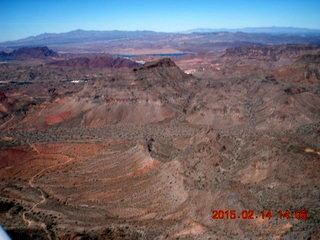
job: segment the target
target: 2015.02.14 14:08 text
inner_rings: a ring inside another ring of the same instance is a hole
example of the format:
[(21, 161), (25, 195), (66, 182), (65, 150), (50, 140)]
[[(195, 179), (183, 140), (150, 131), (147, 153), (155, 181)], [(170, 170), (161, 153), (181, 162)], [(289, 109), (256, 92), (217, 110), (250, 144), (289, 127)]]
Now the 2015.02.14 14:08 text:
[(309, 217), (308, 215), (308, 211), (306, 210), (298, 210), (294, 211), (284, 210), (275, 211), (267, 210), (263, 210), (259, 212), (256, 212), (252, 210), (243, 210), (238, 212), (235, 210), (212, 210), (212, 217), (210, 217), (214, 220), (231, 219), (241, 219), (252, 220), (257, 218), (268, 219), (274, 218), (283, 219), (288, 219), (292, 218), (300, 220), (305, 220)]

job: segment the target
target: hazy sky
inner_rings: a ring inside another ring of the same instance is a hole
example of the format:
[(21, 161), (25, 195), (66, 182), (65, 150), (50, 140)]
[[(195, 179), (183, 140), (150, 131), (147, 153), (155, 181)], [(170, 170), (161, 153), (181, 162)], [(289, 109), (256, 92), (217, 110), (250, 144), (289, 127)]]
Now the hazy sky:
[(0, 0), (0, 41), (17, 39), (46, 32), (55, 33), (64, 32), (77, 29), (94, 30), (132, 30), (181, 31), (196, 28), (229, 28), (285, 26), (315, 28), (320, 30), (320, 0), (196, 0), (150, 0), (146, 1), (120, 0)]

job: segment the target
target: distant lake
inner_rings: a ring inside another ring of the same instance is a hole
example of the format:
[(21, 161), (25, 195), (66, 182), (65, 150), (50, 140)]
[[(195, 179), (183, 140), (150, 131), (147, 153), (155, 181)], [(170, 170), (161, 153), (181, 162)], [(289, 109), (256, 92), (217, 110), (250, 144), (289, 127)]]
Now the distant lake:
[(131, 58), (145, 56), (151, 56), (168, 57), (178, 57), (186, 55), (186, 53), (168, 53), (164, 54), (139, 54), (135, 55), (119, 54), (115, 54), (115, 56), (126, 58)]
[(29, 81), (19, 81), (21, 82), (14, 81), (10, 81), (11, 84), (20, 85), (26, 85), (33, 84), (33, 82)]

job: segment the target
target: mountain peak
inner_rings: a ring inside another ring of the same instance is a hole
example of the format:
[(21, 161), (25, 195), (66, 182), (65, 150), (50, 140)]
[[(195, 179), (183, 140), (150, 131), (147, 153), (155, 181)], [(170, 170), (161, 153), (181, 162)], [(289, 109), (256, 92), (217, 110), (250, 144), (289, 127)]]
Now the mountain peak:
[(145, 63), (140, 69), (141, 70), (145, 69), (149, 69), (161, 67), (176, 67), (178, 68), (174, 61), (173, 61), (169, 58), (163, 58), (161, 59)]
[(163, 58), (161, 59), (145, 63), (144, 65), (139, 68), (133, 70), (136, 72), (138, 80), (142, 80), (146, 79), (149, 81), (168, 81), (172, 83), (175, 80), (181, 80), (189, 78), (190, 76), (186, 74), (176, 65), (174, 61), (169, 58)]

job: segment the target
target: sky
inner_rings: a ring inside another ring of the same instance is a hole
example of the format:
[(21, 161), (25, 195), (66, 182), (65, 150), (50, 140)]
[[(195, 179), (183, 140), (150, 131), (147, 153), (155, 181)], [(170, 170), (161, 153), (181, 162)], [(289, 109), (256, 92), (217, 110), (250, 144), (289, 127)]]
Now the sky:
[(0, 239), (3, 240), (11, 240), (11, 238), (10, 238), (0, 224)]
[(150, 0), (146, 1), (120, 0), (0, 0), (0, 41), (14, 40), (44, 33), (60, 33), (78, 29), (91, 30), (150, 30), (168, 32), (183, 31), (198, 28), (231, 28), (280, 26), (285, 27), (298, 27), (316, 29), (320, 29), (320, 0), (188, 0)]

